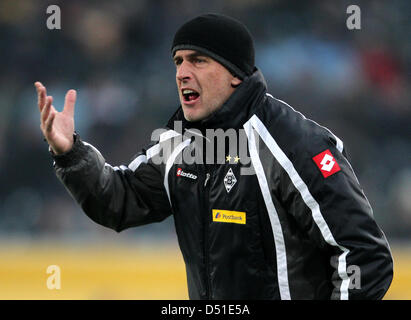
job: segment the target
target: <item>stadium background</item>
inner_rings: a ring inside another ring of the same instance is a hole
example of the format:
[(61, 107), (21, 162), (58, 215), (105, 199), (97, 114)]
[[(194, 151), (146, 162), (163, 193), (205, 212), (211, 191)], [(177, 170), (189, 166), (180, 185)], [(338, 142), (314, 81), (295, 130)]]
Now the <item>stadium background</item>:
[[(58, 109), (62, 107), (65, 92), (72, 87), (78, 91), (75, 120), (77, 130), (85, 140), (96, 146), (111, 164), (128, 164), (134, 154), (149, 142), (152, 130), (164, 125), (178, 104), (170, 46), (174, 33), (178, 26), (195, 15), (206, 12), (227, 13), (245, 22), (255, 37), (257, 66), (264, 72), (271, 93), (318, 122), (328, 127), (344, 141), (354, 169), (373, 207), (375, 218), (386, 234), (394, 254), (394, 281), (385, 299), (411, 299), (411, 152), (410, 127), (411, 100), (410, 63), (411, 1), (278, 1), (268, 0), (90, 1), (59, 1), (1, 0), (0, 8), (0, 299), (187, 299), (184, 265), (178, 248), (172, 217), (161, 223), (128, 230), (118, 234), (94, 223), (83, 214), (54, 176), (51, 160), (40, 132), (34, 81), (44, 82)], [(52, 4), (60, 5), (62, 15), (62, 30), (46, 29), (46, 8)], [(361, 30), (349, 31), (346, 26), (346, 7), (355, 3), (361, 7)], [(59, 265), (61, 272), (61, 290), (49, 290), (46, 285), (49, 265)]]

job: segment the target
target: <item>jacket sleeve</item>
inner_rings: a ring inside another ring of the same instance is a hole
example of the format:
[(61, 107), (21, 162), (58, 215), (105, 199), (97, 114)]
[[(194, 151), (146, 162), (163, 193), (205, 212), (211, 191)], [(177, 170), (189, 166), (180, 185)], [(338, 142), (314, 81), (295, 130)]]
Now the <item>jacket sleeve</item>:
[(331, 299), (382, 299), (389, 287), (393, 276), (393, 262), (389, 246), (384, 234), (375, 221), (372, 209), (358, 181), (348, 160), (342, 141), (326, 129), (310, 123), (312, 135), (303, 134), (299, 135), (299, 143), (289, 155), (290, 161), (286, 179), (289, 183), (281, 192), (282, 201), (288, 211), (319, 247), (330, 255), (330, 264), (333, 269), (332, 276), (333, 290)]
[(95, 222), (118, 232), (128, 228), (164, 220), (172, 213), (171, 207), (163, 183), (160, 167), (147, 160), (147, 151), (143, 150), (129, 166), (113, 167), (107, 163), (99, 151), (94, 147), (82, 141), (79, 136), (75, 134), (75, 142), (71, 151), (61, 156), (53, 156), (56, 175), (71, 195), (79, 204), (87, 215)]

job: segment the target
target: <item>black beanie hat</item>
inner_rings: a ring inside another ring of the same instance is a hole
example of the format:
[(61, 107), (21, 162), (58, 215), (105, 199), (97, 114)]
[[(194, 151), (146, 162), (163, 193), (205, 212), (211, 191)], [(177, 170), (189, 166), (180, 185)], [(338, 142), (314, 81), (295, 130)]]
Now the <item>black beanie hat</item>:
[(173, 58), (177, 50), (196, 50), (209, 56), (220, 63), (236, 76), (242, 79), (252, 74), (254, 70), (254, 48), (252, 36), (244, 24), (239, 21), (227, 16), (219, 14), (206, 14), (197, 17), (187, 22), (179, 28), (175, 35), (171, 50)]

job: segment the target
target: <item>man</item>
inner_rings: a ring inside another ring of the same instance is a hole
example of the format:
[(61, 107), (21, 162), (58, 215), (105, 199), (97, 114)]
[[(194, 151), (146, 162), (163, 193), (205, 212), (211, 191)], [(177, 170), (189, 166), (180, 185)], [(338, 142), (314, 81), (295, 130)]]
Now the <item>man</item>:
[[(52, 100), (41, 83), (36, 83), (41, 114), (41, 129), (50, 146), (57, 176), (91, 219), (118, 232), (124, 229), (162, 220), (173, 214), (180, 247), (186, 266), (189, 295), (191, 299), (382, 299), (392, 280), (393, 264), (388, 243), (373, 218), (372, 210), (348, 161), (342, 141), (327, 129), (308, 119), (268, 93), (263, 75), (254, 65), (254, 51), (252, 38), (246, 27), (238, 21), (222, 15), (208, 14), (191, 19), (177, 31), (171, 48), (176, 69), (176, 79), (181, 106), (170, 120), (165, 131), (154, 144), (140, 153), (128, 166), (112, 167), (94, 147), (82, 141), (74, 131), (73, 117), (76, 94), (74, 90), (68, 91), (63, 112), (57, 112), (52, 105)], [(243, 174), (244, 164), (238, 154), (227, 154), (224, 162), (214, 161), (213, 148), (203, 148), (210, 142), (205, 133), (210, 129), (234, 130), (239, 135), (244, 131), (247, 139), (246, 148), (255, 174)], [(200, 160), (188, 163), (182, 154), (194, 146), (199, 150), (206, 150)], [(194, 130), (203, 138), (201, 142), (186, 135)], [(173, 123), (181, 122), (182, 130), (173, 130)]]

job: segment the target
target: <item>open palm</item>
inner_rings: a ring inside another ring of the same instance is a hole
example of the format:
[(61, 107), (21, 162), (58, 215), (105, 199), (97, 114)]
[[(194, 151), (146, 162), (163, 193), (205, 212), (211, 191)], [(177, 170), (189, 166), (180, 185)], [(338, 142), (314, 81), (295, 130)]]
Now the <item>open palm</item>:
[(47, 96), (46, 89), (40, 82), (36, 82), (35, 85), (38, 95), (38, 105), (40, 113), (40, 118), (41, 122), (40, 127), (44, 136), (55, 154), (62, 154), (67, 152), (73, 147), (74, 119), (74, 113), (76, 97), (76, 90), (69, 90), (66, 95), (63, 111), (59, 112), (56, 110), (52, 104), (53, 100), (52, 96)]

